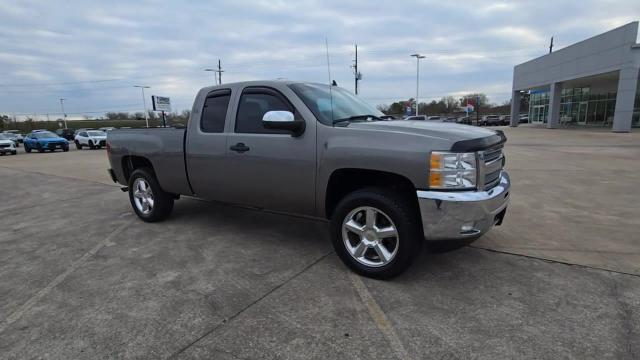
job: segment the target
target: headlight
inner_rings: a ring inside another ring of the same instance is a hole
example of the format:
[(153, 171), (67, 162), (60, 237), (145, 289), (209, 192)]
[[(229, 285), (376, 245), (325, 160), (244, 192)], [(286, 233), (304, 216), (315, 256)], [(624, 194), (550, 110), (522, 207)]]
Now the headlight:
[(432, 152), (430, 160), (429, 187), (433, 189), (470, 189), (476, 187), (477, 172), (476, 165), (476, 153), (460, 153), (438, 152)]

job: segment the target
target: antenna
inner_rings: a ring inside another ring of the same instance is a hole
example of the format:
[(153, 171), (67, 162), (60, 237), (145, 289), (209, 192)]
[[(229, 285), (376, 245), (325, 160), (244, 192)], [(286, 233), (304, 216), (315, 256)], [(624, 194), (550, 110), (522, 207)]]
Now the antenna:
[(328, 40), (325, 36), (326, 57), (327, 57), (328, 78), (329, 82), (328, 81), (329, 87), (330, 97), (331, 111), (331, 115), (332, 123), (334, 119), (333, 108), (332, 86), (331, 75), (330, 64), (329, 49), (328, 44)]

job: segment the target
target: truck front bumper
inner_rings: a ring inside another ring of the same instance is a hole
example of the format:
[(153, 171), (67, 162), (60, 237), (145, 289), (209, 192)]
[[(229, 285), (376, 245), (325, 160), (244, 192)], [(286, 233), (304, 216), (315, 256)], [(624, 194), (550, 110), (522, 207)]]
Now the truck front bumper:
[(432, 191), (417, 191), (417, 194), (420, 210), (425, 240), (443, 240), (464, 239), (478, 237), (486, 232), (494, 225), (500, 225), (504, 217), (509, 200), (510, 178), (506, 171), (502, 171), (499, 184), (487, 191), (464, 191), (460, 192)]

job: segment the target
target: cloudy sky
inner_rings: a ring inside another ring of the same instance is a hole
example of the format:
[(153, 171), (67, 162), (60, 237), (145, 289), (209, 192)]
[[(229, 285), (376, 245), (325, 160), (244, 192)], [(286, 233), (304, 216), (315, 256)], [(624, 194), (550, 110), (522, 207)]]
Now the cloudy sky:
[(420, 89), (422, 100), (470, 92), (484, 92), (496, 104), (508, 100), (513, 65), (546, 53), (550, 36), (555, 36), (556, 49), (640, 18), (640, 0), (600, 1), (472, 1), (358, 1), (335, 0), (176, 1), (172, 3), (149, 1), (0, 1), (0, 113), (60, 115), (59, 98), (66, 98), (65, 107), (70, 116), (84, 114), (98, 116), (107, 111), (139, 111), (143, 108), (140, 91), (132, 86), (138, 84), (152, 86), (148, 94), (170, 96), (175, 110), (188, 109), (198, 88), (213, 84), (213, 73), (202, 71), (222, 61), (224, 82), (280, 78), (327, 82), (325, 37), (329, 45), (332, 77), (341, 86), (353, 90), (352, 62), (355, 43), (359, 45), (359, 63), (362, 74), (361, 97), (374, 104), (386, 103), (415, 96), (415, 60), (408, 55), (418, 52), (428, 56), (421, 63)]

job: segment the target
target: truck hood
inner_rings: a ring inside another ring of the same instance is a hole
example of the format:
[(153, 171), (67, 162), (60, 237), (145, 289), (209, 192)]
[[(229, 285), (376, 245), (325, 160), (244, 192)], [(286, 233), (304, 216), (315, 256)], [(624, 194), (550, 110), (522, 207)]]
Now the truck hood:
[(348, 125), (349, 128), (392, 132), (409, 134), (449, 140), (453, 143), (452, 149), (456, 151), (477, 151), (506, 141), (504, 134), (500, 131), (491, 130), (468, 125), (430, 121), (414, 120), (394, 120), (390, 121), (353, 122)]

